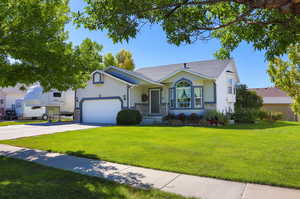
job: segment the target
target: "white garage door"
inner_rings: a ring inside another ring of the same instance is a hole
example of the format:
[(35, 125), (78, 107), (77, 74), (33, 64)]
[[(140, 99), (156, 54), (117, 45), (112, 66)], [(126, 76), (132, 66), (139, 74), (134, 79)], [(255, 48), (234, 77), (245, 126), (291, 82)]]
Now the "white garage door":
[(116, 120), (118, 112), (122, 109), (121, 101), (118, 99), (96, 99), (94, 100), (86, 100), (82, 102), (82, 122), (87, 123), (95, 123), (112, 124), (116, 124)]

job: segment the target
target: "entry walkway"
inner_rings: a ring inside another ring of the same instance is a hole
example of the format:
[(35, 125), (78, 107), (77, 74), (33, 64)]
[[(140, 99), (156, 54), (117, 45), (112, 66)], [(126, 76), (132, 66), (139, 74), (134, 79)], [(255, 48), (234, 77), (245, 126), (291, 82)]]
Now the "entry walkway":
[(187, 175), (144, 168), (114, 163), (98, 160), (94, 160), (61, 154), (10, 146), (8, 145), (0, 145), (0, 156), (10, 157), (25, 160), (52, 167), (72, 171), (86, 175), (99, 177), (140, 188), (156, 188), (168, 192), (179, 194), (185, 196), (206, 199), (300, 199), (300, 190), (276, 187), (254, 184), (235, 182), (216, 179), (196, 176)]

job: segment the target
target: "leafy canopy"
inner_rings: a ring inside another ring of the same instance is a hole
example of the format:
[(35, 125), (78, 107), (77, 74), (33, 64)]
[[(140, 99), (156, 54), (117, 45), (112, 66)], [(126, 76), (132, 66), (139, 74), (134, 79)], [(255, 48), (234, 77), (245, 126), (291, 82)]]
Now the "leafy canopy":
[(290, 46), (290, 48), (288, 48), (288, 61), (286, 61), (278, 57), (269, 62), (269, 68), (268, 72), (272, 82), (278, 87), (284, 91), (288, 93), (287, 94), (293, 98), (293, 101), (292, 108), (294, 112), (300, 114), (300, 45), (299, 43), (296, 45)]
[(102, 46), (88, 39), (84, 40), (81, 45), (75, 47), (72, 43), (67, 42), (68, 34), (64, 29), (66, 24), (70, 21), (70, 13), (67, 0), (0, 0), (0, 87), (10, 86), (14, 86), (18, 83), (27, 85), (38, 82), (47, 90), (54, 88), (61, 90), (65, 90), (69, 88), (76, 88), (84, 86), (91, 72), (97, 68), (102, 68), (100, 51), (102, 50)]
[(73, 13), (76, 18), (75, 22), (79, 25), (83, 24), (87, 28), (91, 30), (108, 30), (108, 35), (114, 42), (125, 41), (135, 37), (145, 23), (158, 24), (162, 27), (166, 34), (168, 42), (178, 45), (185, 43), (191, 43), (197, 40), (205, 40), (213, 38), (217, 38), (220, 40), (222, 47), (215, 55), (220, 58), (229, 58), (232, 51), (243, 41), (250, 43), (258, 50), (265, 50), (266, 58), (270, 60), (276, 56), (285, 54), (288, 46), (299, 42), (299, 37), (296, 33), (300, 33), (300, 0), (199, 0), (85, 0), (87, 4), (83, 13)]
[(104, 57), (104, 66), (107, 67), (111, 66), (115, 66), (128, 70), (134, 70), (135, 66), (134, 60), (133, 60), (131, 52), (127, 51), (123, 49), (121, 51), (116, 54), (116, 56), (114, 56), (110, 53), (106, 54)]

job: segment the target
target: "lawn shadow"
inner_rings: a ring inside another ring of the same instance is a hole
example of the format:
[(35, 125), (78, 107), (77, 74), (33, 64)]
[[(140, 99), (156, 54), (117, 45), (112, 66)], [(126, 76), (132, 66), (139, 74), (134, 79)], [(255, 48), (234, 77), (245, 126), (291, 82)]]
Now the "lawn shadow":
[(5, 172), (0, 174), (0, 186), (0, 198), (13, 198), (34, 199), (46, 198), (51, 199), (63, 198), (66, 199), (71, 199), (75, 198), (80, 199), (92, 199), (101, 198), (106, 199), (113, 198), (124, 199), (131, 198), (132, 194), (137, 196), (142, 195), (140, 196), (146, 195), (152, 191), (140, 190), (125, 186), (126, 190), (125, 190), (123, 185), (93, 177), (88, 177), (66, 171), (58, 170), (23, 161), (0, 156), (0, 169)]
[(97, 156), (91, 154), (87, 154), (83, 151), (73, 152), (69, 151), (68, 153), (71, 154), (88, 157), (89, 156), (94, 159), (89, 159), (81, 157), (77, 157), (63, 154), (55, 153), (50, 153), (45, 151), (41, 151), (28, 149), (20, 149), (13, 152), (4, 151), (0, 151), (0, 156), (4, 156), (28, 161), (36, 163), (43, 165), (65, 170), (71, 171), (85, 175), (97, 177), (104, 178), (111, 181), (123, 184), (127, 184), (136, 187), (146, 189), (152, 188), (154, 186), (152, 184), (144, 183), (143, 180), (145, 177), (142, 173), (134, 172), (126, 172), (126, 170), (129, 166), (106, 162), (101, 160), (92, 160), (97, 158)]

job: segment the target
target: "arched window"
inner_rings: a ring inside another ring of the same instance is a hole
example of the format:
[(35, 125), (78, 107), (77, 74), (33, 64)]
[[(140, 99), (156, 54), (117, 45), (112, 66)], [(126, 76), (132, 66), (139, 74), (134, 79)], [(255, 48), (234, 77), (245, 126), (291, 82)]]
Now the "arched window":
[(187, 108), (191, 108), (192, 104), (192, 83), (188, 80), (181, 80), (175, 84), (176, 94), (176, 108), (183, 108), (183, 109)]
[(103, 83), (102, 76), (102, 74), (98, 72), (95, 72), (93, 75), (93, 82), (94, 84), (98, 84)]

